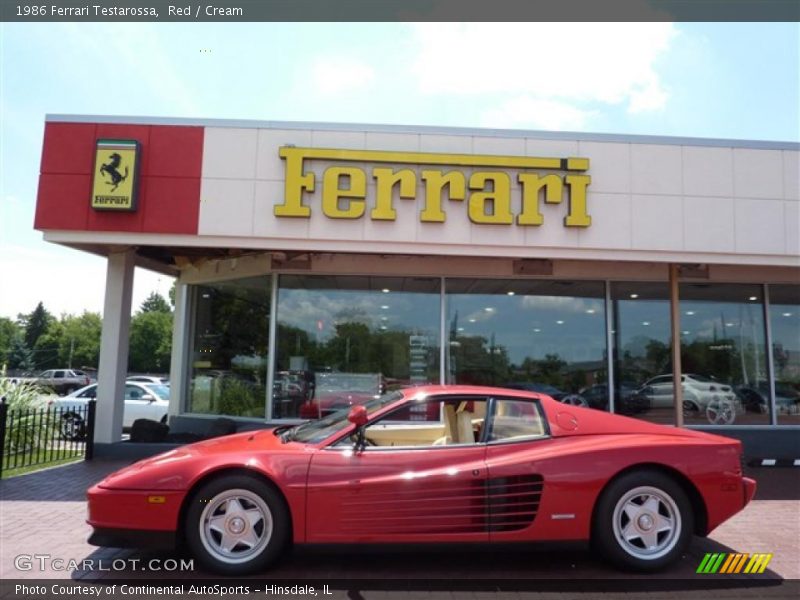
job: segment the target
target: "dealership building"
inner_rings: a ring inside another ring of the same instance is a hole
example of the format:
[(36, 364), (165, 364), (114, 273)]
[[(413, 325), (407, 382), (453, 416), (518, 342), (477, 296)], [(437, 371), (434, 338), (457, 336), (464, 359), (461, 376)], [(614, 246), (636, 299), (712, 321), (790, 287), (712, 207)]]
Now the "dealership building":
[(795, 143), (384, 125), (64, 116), (49, 116), (46, 121), (35, 222), (47, 241), (105, 256), (107, 269), (95, 434), (96, 454), (119, 450), (134, 266), (177, 277), (171, 368), (170, 425), (174, 431), (202, 431), (221, 415), (243, 424), (313, 418), (388, 390), (426, 383), (464, 383), (544, 391), (567, 403), (620, 413), (639, 419), (718, 432), (742, 439), (751, 457), (800, 457), (800, 147)]

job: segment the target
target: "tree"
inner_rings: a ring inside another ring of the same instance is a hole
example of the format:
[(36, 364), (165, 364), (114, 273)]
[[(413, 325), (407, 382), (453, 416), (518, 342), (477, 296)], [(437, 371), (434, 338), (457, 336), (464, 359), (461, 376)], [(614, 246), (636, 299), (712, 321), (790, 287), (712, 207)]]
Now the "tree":
[(59, 348), (59, 357), (61, 365), (73, 368), (96, 368), (99, 362), (100, 346), (102, 327), (102, 319), (100, 313), (84, 311), (81, 316), (66, 315), (62, 317), (63, 333)]
[(169, 371), (171, 352), (172, 317), (170, 312), (153, 311), (139, 312), (131, 319), (129, 346), (129, 357), (128, 366), (131, 371), (164, 373)]
[(52, 319), (48, 324), (46, 329), (38, 338), (33, 348), (33, 355), (37, 369), (41, 370), (55, 368), (61, 368), (65, 365), (61, 363), (59, 356), (59, 349), (61, 345), (64, 334), (64, 328), (61, 322)]
[(17, 337), (22, 335), (21, 328), (12, 320), (4, 317), (0, 317), (0, 366), (7, 363), (10, 353), (13, 340)]
[(42, 302), (39, 302), (33, 312), (28, 315), (20, 315), (20, 321), (24, 324), (25, 332), (25, 342), (28, 348), (34, 348), (40, 336), (44, 334), (50, 324), (55, 320), (52, 314), (45, 309)]
[(36, 368), (33, 357), (33, 352), (26, 344), (23, 335), (19, 335), (12, 340), (8, 358), (8, 366), (12, 369), (19, 369), (25, 371), (32, 371)]
[(151, 293), (140, 306), (140, 312), (143, 313), (152, 312), (171, 313), (171, 308), (168, 302), (164, 298), (164, 297), (157, 292), (151, 292)]

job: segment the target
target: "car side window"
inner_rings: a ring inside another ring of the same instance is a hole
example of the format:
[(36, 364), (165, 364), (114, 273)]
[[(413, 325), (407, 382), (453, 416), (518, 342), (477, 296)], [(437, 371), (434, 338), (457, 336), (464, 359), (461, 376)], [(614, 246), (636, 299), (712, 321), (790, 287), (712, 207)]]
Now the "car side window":
[(64, 378), (64, 372), (62, 371), (55, 371), (54, 376), (54, 378)]
[[(449, 397), (445, 398), (432, 398), (420, 403), (404, 406), (365, 427), (366, 449), (405, 448), (425, 447), (460, 446), (475, 444), (481, 441), (486, 414), (487, 402), (485, 398), (464, 397), (458, 398)], [(355, 441), (346, 438), (337, 445), (352, 445)]]
[(136, 400), (141, 398), (142, 394), (141, 390), (135, 386), (126, 386), (125, 391), (125, 399)]
[(525, 400), (496, 399), (494, 403), (494, 411), (489, 423), (489, 433), (487, 441), (491, 442), (504, 441), (535, 437), (545, 437), (547, 433), (540, 407), (536, 402)]

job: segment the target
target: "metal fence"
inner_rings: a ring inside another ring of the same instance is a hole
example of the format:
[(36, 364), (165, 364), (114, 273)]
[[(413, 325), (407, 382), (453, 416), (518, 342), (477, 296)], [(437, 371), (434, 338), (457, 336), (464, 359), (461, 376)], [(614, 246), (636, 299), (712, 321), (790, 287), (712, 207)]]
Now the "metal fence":
[(92, 459), (96, 401), (90, 399), (86, 404), (74, 406), (52, 406), (37, 408), (16, 409), (9, 406), (3, 397), (0, 401), (0, 476), (5, 472), (22, 468), (58, 462), (66, 459), (83, 457), (88, 460)]

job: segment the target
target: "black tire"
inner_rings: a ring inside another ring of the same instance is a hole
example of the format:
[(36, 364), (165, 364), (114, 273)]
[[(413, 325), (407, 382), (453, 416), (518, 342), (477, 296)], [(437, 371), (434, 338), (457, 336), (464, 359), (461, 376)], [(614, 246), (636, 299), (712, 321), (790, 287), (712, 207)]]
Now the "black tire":
[[(612, 481), (602, 493), (595, 508), (592, 529), (592, 543), (603, 557), (624, 570), (647, 572), (659, 570), (680, 558), (690, 542), (694, 528), (694, 517), (690, 501), (681, 486), (671, 476), (650, 469), (627, 473)], [(671, 530), (657, 531), (667, 527), (667, 522), (672, 524)], [(629, 513), (634, 513), (635, 519), (628, 518)]]
[[(202, 485), (193, 495), (186, 513), (184, 528), (187, 546), (203, 567), (213, 572), (228, 575), (244, 575), (262, 571), (279, 557), (288, 544), (291, 536), (291, 521), (289, 511), (283, 498), (272, 486), (255, 477), (242, 474), (221, 476)], [(224, 530), (225, 534), (210, 523), (214, 520), (218, 521), (216, 526)], [(233, 544), (228, 550), (223, 546)], [(251, 541), (255, 544), (248, 548)], [(230, 536), (226, 542), (225, 535)]]
[(59, 424), (59, 430), (62, 438), (69, 441), (79, 441), (84, 439), (86, 435), (86, 425), (84, 419), (79, 415), (75, 413), (67, 413), (63, 415)]

